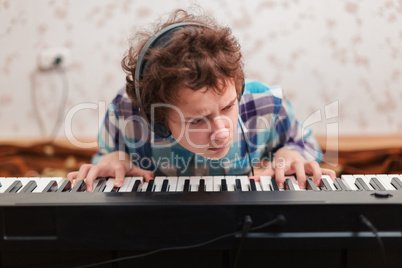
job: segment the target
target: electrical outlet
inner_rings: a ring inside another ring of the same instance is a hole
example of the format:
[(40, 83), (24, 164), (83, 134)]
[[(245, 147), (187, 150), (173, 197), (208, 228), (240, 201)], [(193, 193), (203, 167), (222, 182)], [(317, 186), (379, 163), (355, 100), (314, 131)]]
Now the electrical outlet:
[(54, 47), (52, 48), (46, 48), (41, 50), (39, 54), (38, 61), (38, 66), (40, 70), (44, 71), (51, 70), (55, 68), (60, 68), (67, 69), (70, 63), (70, 51), (68, 48), (64, 47)]

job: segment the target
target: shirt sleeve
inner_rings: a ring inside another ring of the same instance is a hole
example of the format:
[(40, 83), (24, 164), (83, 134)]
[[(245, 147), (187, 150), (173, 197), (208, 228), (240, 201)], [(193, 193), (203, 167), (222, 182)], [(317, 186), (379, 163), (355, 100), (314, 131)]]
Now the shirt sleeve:
[(277, 145), (274, 149), (274, 152), (281, 148), (285, 148), (297, 151), (308, 161), (314, 161), (321, 162), (322, 158), (322, 152), (317, 141), (312, 134), (312, 130), (304, 126), (301, 122), (296, 119), (294, 114), (294, 110), (289, 100), (285, 99), (287, 98), (283, 96), (282, 97), (281, 105), (274, 121), (274, 125), (272, 131), (274, 131), (277, 139)]

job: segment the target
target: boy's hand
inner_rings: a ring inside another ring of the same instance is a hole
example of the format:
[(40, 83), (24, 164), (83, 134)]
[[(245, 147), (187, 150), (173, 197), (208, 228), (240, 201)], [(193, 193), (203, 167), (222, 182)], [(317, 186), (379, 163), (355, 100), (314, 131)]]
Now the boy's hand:
[(320, 185), (322, 175), (329, 175), (333, 181), (336, 177), (335, 171), (328, 169), (320, 168), (319, 164), (315, 161), (309, 161), (305, 160), (303, 156), (299, 152), (289, 149), (283, 148), (278, 150), (276, 154), (273, 162), (259, 174), (254, 176), (249, 177), (249, 179), (254, 179), (259, 182), (259, 176), (269, 176), (274, 177), (277, 183), (279, 188), (283, 189), (284, 187), (285, 175), (289, 175), (296, 174), (297, 180), (299, 187), (305, 189), (306, 187), (306, 174), (313, 176), (314, 183), (318, 186)]
[(71, 172), (67, 175), (67, 179), (73, 183), (73, 180), (85, 180), (86, 184), (86, 191), (90, 192), (93, 188), (93, 183), (96, 178), (101, 177), (115, 177), (114, 187), (120, 187), (123, 183), (124, 179), (127, 175), (132, 176), (141, 176), (147, 181), (154, 178), (154, 174), (150, 171), (144, 170), (134, 165), (130, 160), (128, 154), (123, 152), (116, 151), (104, 156), (97, 165), (85, 164), (80, 167), (79, 171)]

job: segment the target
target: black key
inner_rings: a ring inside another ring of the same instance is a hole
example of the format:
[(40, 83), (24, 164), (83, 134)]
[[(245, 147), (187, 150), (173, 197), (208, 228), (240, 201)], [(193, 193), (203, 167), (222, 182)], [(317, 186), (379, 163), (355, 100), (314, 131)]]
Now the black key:
[(161, 192), (167, 192), (168, 188), (168, 183), (169, 183), (168, 179), (164, 179), (163, 182), (161, 189)]
[(334, 182), (335, 184), (336, 182), (337, 186), (339, 186), (342, 191), (352, 191), (346, 187), (346, 186), (340, 178), (336, 178)]
[(86, 185), (84, 181), (83, 180), (79, 180), (71, 191), (72, 192), (85, 192), (86, 188)]
[(391, 181), (391, 184), (398, 190), (402, 190), (402, 184), (401, 180), (397, 177), (393, 177)]
[(277, 184), (275, 179), (271, 178), (271, 190), (274, 191), (279, 191), (279, 188)]
[(222, 179), (221, 182), (221, 191), (228, 191), (226, 180), (227, 179)]
[(205, 190), (205, 179), (200, 179), (199, 187), (198, 191), (201, 192), (205, 192), (206, 188)]
[(33, 180), (31, 181), (30, 181), (23, 187), (19, 193), (31, 193), (37, 186), (36, 182)]
[(376, 177), (372, 177), (370, 181), (370, 185), (376, 190), (380, 191), (384, 191), (386, 190), (385, 188)]
[(71, 190), (71, 182), (68, 180), (64, 180), (62, 184), (60, 186), (56, 191), (57, 192), (67, 192)]
[(328, 182), (328, 181), (321, 179), (321, 184), (322, 190), (327, 191), (332, 191), (332, 189)]
[(106, 187), (106, 179), (99, 179), (99, 180), (96, 186), (93, 191), (94, 192), (103, 192)]
[(58, 188), (57, 182), (55, 180), (51, 180), (46, 186), (43, 190), (42, 192), (56, 192)]
[(242, 191), (242, 188), (240, 179), (236, 179), (235, 182), (236, 186), (235, 191)]
[(146, 191), (147, 192), (152, 192), (153, 191), (154, 179), (153, 179), (149, 181), (148, 184)]
[(307, 190), (320, 191), (320, 189), (315, 185), (313, 180), (311, 178), (307, 178), (307, 182), (306, 187)]
[(366, 184), (362, 178), (358, 177), (355, 182), (356, 185), (359, 189), (367, 191), (371, 191), (371, 190), (367, 184)]
[(141, 182), (141, 180), (137, 179), (139, 180), (136, 180), (131, 191), (132, 192), (137, 192), (140, 184)]
[(287, 178), (286, 180), (285, 178), (285, 189), (292, 191), (296, 191), (296, 190), (291, 180), (292, 179)]
[(249, 181), (250, 185), (250, 191), (257, 191), (255, 181), (254, 179), (250, 179)]
[(121, 187), (113, 187), (111, 191), (112, 192), (119, 192), (120, 188)]
[(339, 186), (339, 182), (335, 179), (333, 182), (336, 189), (336, 191), (342, 191), (343, 190), (341, 186), (340, 184)]
[(17, 180), (15, 181), (8, 187), (4, 193), (16, 193), (22, 186), (22, 185), (21, 181)]
[(189, 179), (185, 179), (184, 183), (183, 192), (189, 192), (190, 188), (190, 180)]

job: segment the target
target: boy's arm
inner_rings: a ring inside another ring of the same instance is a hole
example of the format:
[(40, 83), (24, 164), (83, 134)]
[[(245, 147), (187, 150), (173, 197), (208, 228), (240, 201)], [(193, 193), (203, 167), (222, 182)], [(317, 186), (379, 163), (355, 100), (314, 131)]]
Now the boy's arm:
[(333, 170), (320, 168), (319, 163), (322, 158), (322, 153), (320, 148), (310, 129), (306, 128), (295, 118), (293, 109), (289, 101), (283, 97), (278, 112), (274, 116), (274, 124), (271, 129), (271, 141), (273, 141), (274, 146), (273, 150), (274, 156), (272, 163), (258, 175), (249, 178), (259, 179), (259, 176), (271, 176), (275, 178), (280, 188), (284, 188), (285, 175), (296, 174), (300, 188), (305, 188), (306, 184), (306, 174), (312, 175), (316, 185), (319, 185), (323, 174), (329, 175), (333, 180), (337, 176)]
[(153, 178), (154, 174), (150, 171), (144, 170), (134, 165), (131, 161), (126, 149), (125, 139), (120, 128), (119, 119), (115, 110), (113, 107), (109, 107), (99, 133), (99, 148), (97, 154), (92, 157), (92, 164), (85, 164), (80, 167), (79, 171), (71, 172), (67, 175), (67, 179), (73, 182), (73, 180), (85, 180), (88, 192), (92, 190), (94, 180), (99, 177), (115, 177), (114, 186), (119, 188), (123, 183), (125, 176), (142, 176), (147, 181)]

